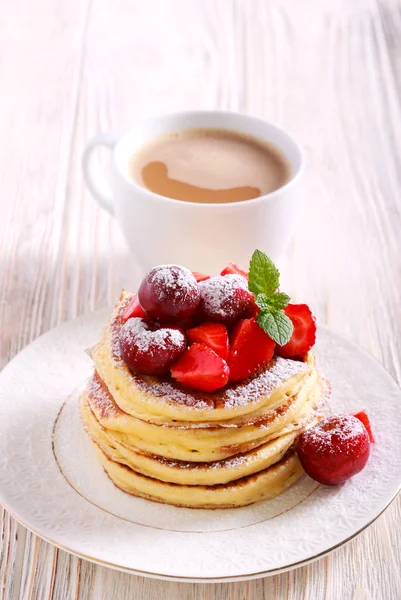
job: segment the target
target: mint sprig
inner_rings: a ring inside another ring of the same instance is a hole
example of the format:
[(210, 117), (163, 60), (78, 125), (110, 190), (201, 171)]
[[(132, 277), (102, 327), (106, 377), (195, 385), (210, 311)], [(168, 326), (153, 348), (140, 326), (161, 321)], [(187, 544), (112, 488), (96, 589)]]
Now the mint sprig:
[(291, 298), (286, 294), (281, 292), (277, 292), (268, 297), (264, 294), (258, 294), (255, 301), (258, 307), (263, 310), (279, 310), (285, 308), (288, 304)]
[(276, 291), (279, 286), (279, 281), (280, 273), (268, 256), (259, 250), (255, 250), (250, 261), (249, 274), (249, 278), (248, 289), (256, 296), (262, 293), (269, 297)]
[(250, 262), (248, 286), (249, 290), (254, 294), (256, 303), (260, 310), (257, 319), (259, 325), (275, 342), (281, 346), (287, 343), (291, 338), (293, 331), (293, 326), (292, 322), (282, 309), (288, 305), (290, 298), (286, 293), (276, 291), (279, 286), (280, 273), (268, 256), (259, 250), (255, 250)]

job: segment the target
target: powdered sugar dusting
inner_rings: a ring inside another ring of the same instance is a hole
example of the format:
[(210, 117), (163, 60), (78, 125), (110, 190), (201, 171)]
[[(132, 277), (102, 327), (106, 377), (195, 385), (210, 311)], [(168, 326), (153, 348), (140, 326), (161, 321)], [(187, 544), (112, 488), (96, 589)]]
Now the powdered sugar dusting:
[(224, 319), (229, 308), (227, 305), (236, 290), (240, 288), (248, 291), (248, 282), (242, 275), (229, 274), (229, 275), (213, 277), (199, 283), (199, 287), (201, 296), (201, 301), (204, 311), (209, 314), (218, 315)]
[(196, 392), (190, 393), (180, 389), (179, 384), (170, 379), (152, 378), (152, 379), (134, 375), (134, 385), (139, 387), (144, 392), (169, 402), (180, 404), (199, 409), (207, 408), (213, 405), (212, 395), (210, 394), (208, 398)]
[(132, 318), (127, 321), (120, 331), (120, 341), (127, 347), (135, 346), (136, 350), (142, 353), (155, 352), (173, 347), (181, 348), (185, 341), (185, 336), (180, 330), (171, 328), (164, 328), (156, 329), (152, 328), (148, 322), (140, 318)]
[(274, 356), (271, 362), (262, 369), (262, 372), (258, 372), (251, 378), (233, 388), (227, 388), (225, 396), (225, 407), (233, 407), (247, 404), (257, 399), (262, 395), (270, 395), (274, 389), (291, 377), (311, 369), (308, 365), (302, 362), (283, 358), (279, 356)]
[(304, 372), (310, 368), (307, 364), (280, 357), (274, 357), (270, 363), (262, 368), (252, 377), (245, 381), (238, 384), (229, 385), (225, 388), (214, 393), (205, 395), (198, 392), (186, 392), (176, 383), (171, 380), (145, 380), (136, 378), (135, 384), (147, 392), (158, 397), (165, 397), (170, 401), (198, 408), (205, 408), (209, 406), (234, 407), (246, 405), (257, 400), (262, 396), (269, 396), (275, 388), (294, 375)]
[(366, 437), (366, 432), (364, 426), (357, 418), (350, 415), (334, 415), (322, 421), (307, 431), (304, 435), (302, 443), (304, 447), (311, 445), (316, 453), (322, 455), (332, 454), (340, 452), (344, 455), (353, 456), (355, 451), (360, 447), (361, 441), (361, 436)]
[(96, 407), (100, 414), (101, 418), (107, 417), (111, 414), (122, 414), (123, 412), (113, 400), (107, 388), (100, 378), (96, 371), (87, 385), (86, 391), (89, 398), (94, 407)]
[(177, 265), (161, 265), (153, 269), (148, 276), (150, 282), (157, 285), (158, 295), (161, 301), (165, 298), (171, 297), (171, 294), (178, 295), (185, 295), (192, 292), (197, 292), (197, 283), (191, 271), (184, 267)]

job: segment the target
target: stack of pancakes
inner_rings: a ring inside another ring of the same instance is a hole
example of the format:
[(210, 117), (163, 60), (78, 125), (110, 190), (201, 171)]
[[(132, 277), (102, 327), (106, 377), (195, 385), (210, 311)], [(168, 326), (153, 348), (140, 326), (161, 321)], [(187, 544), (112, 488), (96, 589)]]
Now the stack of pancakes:
[(189, 391), (170, 378), (153, 377), (131, 373), (122, 359), (119, 344), (119, 333), (123, 323), (122, 314), (133, 295), (123, 294), (99, 343), (90, 351), (96, 369), (81, 398), (81, 416), (105, 471), (116, 486), (131, 494), (164, 503), (195, 508), (221, 508), (242, 506), (277, 495), (297, 480), (303, 472), (294, 449), (299, 434), (317, 422), (317, 410), (322, 394), (322, 386), (311, 352), (302, 360), (286, 359), (276, 356), (249, 379), (211, 393)]

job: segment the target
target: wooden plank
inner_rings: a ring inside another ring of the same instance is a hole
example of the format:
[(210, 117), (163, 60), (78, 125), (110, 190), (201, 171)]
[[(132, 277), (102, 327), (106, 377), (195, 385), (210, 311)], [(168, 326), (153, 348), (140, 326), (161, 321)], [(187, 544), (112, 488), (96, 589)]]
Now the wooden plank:
[(13, 594), (15, 583), (13, 579), (9, 577), (9, 573), (13, 572), (15, 567), (17, 547), (17, 523), (3, 510), (1, 510), (0, 517), (0, 598), (3, 600)]
[[(51, 320), (52, 303), (59, 292), (53, 286), (57, 257), (62, 236), (70, 155), (79, 81), (83, 34), (87, 18), (87, 3), (74, 0), (67, 4), (42, 1), (31, 4), (19, 0), (7, 3), (3, 10), (6, 16), (0, 29), (0, 74), (3, 92), (0, 110), (0, 125), (3, 140), (8, 142), (0, 147), (2, 229), (0, 239), (0, 305), (0, 324), (2, 332), (0, 344), (0, 366), (4, 365), (15, 353), (56, 322)], [(7, 516), (1, 512), (0, 525), (4, 530), (0, 598), (44, 598), (51, 588), (52, 575), (55, 565), (56, 551), (25, 531)]]

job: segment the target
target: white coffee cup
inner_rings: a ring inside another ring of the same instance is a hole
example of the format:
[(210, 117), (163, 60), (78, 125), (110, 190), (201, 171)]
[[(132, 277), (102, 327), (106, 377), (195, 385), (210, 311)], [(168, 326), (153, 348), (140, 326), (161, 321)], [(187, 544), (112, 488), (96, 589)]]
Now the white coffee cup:
[[(122, 137), (109, 133), (102, 133), (90, 141), (83, 155), (83, 170), (88, 187), (100, 205), (117, 219), (130, 249), (143, 269), (147, 270), (156, 265), (169, 263), (184, 264), (192, 270), (216, 274), (231, 260), (245, 269), (255, 248), (265, 251), (274, 261), (278, 261), (293, 235), (299, 213), (302, 193), (300, 184), (304, 166), (303, 154), (299, 146), (285, 131), (263, 120), (242, 114), (219, 111), (195, 111), (171, 114), (137, 123)], [(282, 152), (289, 162), (291, 173), (289, 181), (278, 190), (254, 199), (230, 203), (216, 204), (186, 202), (163, 197), (141, 186), (130, 178), (128, 168), (131, 157), (149, 140), (164, 133), (190, 128), (215, 128), (233, 130), (257, 137), (271, 143)], [(95, 159), (94, 151), (102, 145), (112, 149), (112, 180), (109, 184)]]

